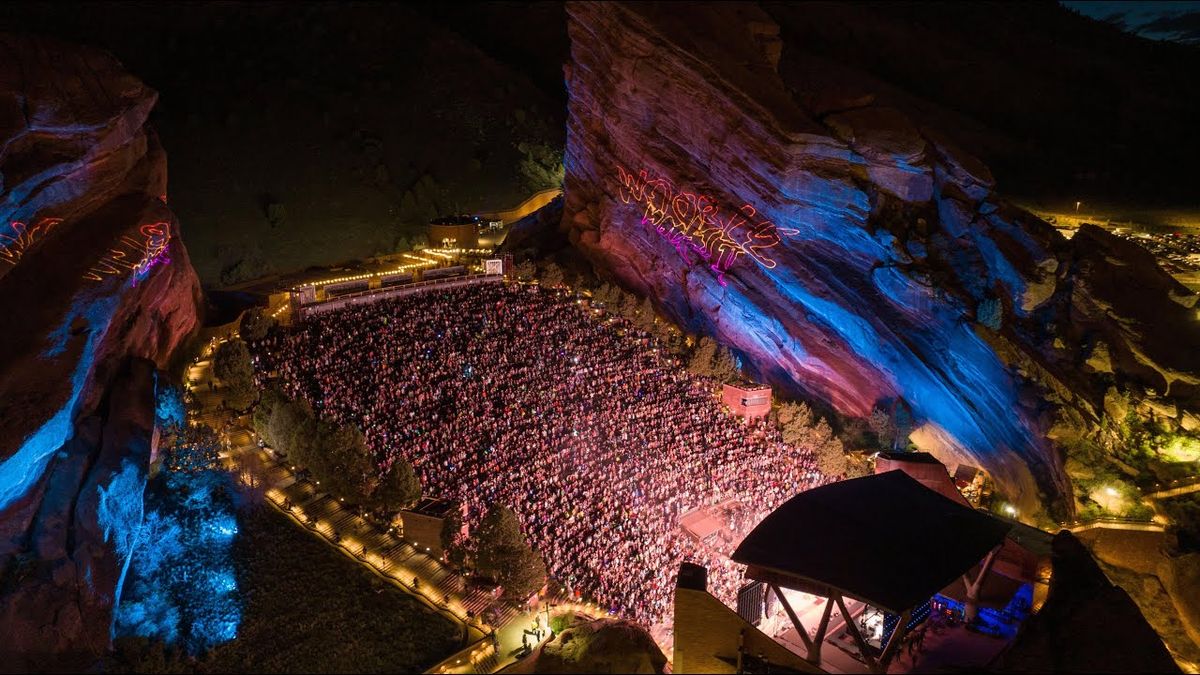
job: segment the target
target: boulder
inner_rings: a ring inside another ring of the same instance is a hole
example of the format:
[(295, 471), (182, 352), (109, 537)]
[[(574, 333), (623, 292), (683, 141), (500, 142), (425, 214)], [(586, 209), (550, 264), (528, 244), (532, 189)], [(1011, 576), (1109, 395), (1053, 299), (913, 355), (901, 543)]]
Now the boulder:
[(633, 622), (612, 619), (598, 619), (574, 623), (556, 635), (538, 651), (532, 673), (636, 673), (649, 675), (664, 672), (666, 658), (646, 630)]
[(1086, 548), (1075, 536), (1064, 530), (1054, 537), (1052, 544), (1053, 571), (1048, 597), (1038, 614), (1028, 619), (1014, 642), (988, 669), (1000, 673), (1085, 672), (1097, 673), (1142, 672), (1171, 673), (1180, 672), (1170, 653), (1128, 593), (1110, 582)]

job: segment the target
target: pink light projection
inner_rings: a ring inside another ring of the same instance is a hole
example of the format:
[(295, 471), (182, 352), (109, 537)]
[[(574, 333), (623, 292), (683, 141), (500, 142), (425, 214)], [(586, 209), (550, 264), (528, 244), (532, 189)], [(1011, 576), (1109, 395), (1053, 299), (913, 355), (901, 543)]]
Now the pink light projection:
[(102, 281), (105, 275), (121, 275), (128, 271), (133, 271), (133, 284), (145, 277), (153, 267), (170, 262), (167, 253), (169, 242), (171, 237), (169, 223), (162, 221), (143, 225), (139, 229), (143, 240), (127, 235), (121, 237), (118, 247), (112, 248), (82, 276), (85, 280)]
[(12, 222), (11, 227), (13, 235), (0, 234), (0, 260), (14, 266), (18, 263), (24, 254), (28, 250), (40, 239), (49, 233), (56, 226), (62, 222), (62, 218), (41, 218), (36, 224), (29, 226), (22, 222)]
[(777, 263), (765, 252), (781, 243), (783, 235), (796, 235), (800, 230), (777, 227), (771, 220), (757, 219), (758, 212), (752, 205), (746, 204), (723, 219), (718, 204), (709, 197), (678, 189), (668, 179), (661, 177), (651, 179), (647, 170), (643, 169), (636, 175), (617, 164), (620, 200), (625, 204), (636, 203), (643, 207), (641, 224), (654, 226), (657, 232), (669, 241), (688, 264), (693, 264), (688, 251), (693, 251), (706, 261), (722, 286), (726, 286), (725, 273), (740, 255), (746, 255), (767, 269), (773, 269)]

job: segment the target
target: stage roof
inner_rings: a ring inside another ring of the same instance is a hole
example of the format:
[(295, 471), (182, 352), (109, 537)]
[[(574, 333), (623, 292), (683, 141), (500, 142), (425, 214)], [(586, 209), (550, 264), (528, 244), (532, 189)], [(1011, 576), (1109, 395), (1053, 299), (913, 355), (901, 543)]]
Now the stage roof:
[(988, 551), (1001, 543), (1012, 525), (953, 501), (928, 488), (899, 470), (825, 485), (797, 495), (770, 514), (742, 542), (732, 556), (734, 561), (751, 566), (750, 574), (786, 586), (793, 580), (800, 591), (826, 586), (897, 614), (924, 602), (981, 561)]

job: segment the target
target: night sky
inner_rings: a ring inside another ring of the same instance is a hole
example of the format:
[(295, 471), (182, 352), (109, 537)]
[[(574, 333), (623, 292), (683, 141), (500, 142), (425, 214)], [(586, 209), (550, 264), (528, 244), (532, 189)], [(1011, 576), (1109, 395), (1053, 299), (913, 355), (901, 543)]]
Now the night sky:
[(1186, 44), (1200, 45), (1200, 1), (1063, 1), (1063, 5), (1096, 19), (1111, 22), (1129, 31), (1151, 39), (1170, 40)]

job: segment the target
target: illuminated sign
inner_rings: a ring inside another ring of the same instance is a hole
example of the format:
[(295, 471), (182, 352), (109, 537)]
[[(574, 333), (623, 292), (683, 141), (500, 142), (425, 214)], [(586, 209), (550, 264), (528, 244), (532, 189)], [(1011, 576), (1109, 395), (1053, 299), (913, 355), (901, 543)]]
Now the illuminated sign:
[(775, 260), (767, 255), (767, 251), (780, 243), (783, 235), (796, 235), (800, 230), (780, 228), (769, 220), (759, 219), (757, 210), (749, 203), (723, 217), (716, 201), (707, 196), (681, 190), (664, 177), (651, 178), (644, 168), (636, 175), (617, 164), (620, 200), (625, 204), (636, 203), (643, 208), (641, 224), (654, 226), (657, 232), (670, 242), (687, 263), (693, 263), (688, 251), (694, 252), (707, 262), (722, 286), (726, 285), (725, 272), (743, 254), (769, 270), (776, 266)]
[(485, 274), (503, 274), (503, 260), (499, 259), (489, 259), (485, 261)]

